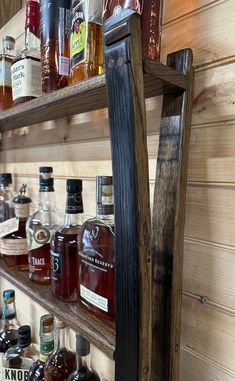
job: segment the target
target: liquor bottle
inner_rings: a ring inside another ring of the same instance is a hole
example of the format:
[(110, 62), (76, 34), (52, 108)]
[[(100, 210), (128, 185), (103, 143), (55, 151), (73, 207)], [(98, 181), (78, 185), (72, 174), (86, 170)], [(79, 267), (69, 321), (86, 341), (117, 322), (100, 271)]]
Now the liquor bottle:
[(109, 321), (113, 327), (115, 316), (115, 299), (114, 295), (115, 285), (115, 248), (114, 225), (114, 214), (113, 192), (112, 177), (99, 176), (96, 180), (97, 212), (97, 216), (93, 219), (87, 220), (82, 227), (78, 237), (79, 271), (78, 291), (79, 293), (78, 297), (80, 302), (90, 311), (101, 319)]
[(17, 231), (7, 235), (0, 241), (0, 250), (4, 260), (7, 266), (14, 270), (28, 270), (28, 249), (26, 235), (26, 222), (29, 215), (29, 208), (31, 199), (25, 195), (27, 185), (23, 184), (19, 191), (19, 195), (12, 199), (15, 206), (15, 215), (18, 220), (19, 227)]
[(54, 186), (53, 171), (52, 167), (40, 167), (40, 178), (39, 183), (40, 185), (38, 203), (38, 210), (27, 220), (26, 229), (29, 252), (29, 278), (33, 281), (39, 284), (50, 284), (51, 282), (50, 246), (51, 237), (58, 228), (59, 226), (59, 217), (56, 209), (54, 195)]
[(11, 289), (3, 291), (2, 318), (2, 330), (0, 334), (0, 353), (4, 353), (11, 347), (17, 344), (18, 340), (18, 324), (16, 312), (15, 299), (15, 291)]
[(70, 83), (73, 84), (86, 79), (92, 76), (98, 75), (102, 73), (103, 57), (102, 53), (103, 49), (102, 42), (102, 0), (72, 0), (71, 32), (70, 39), (70, 65), (71, 69), (70, 74)]
[(13, 199), (14, 195), (11, 188), (12, 184), (12, 177), (11, 173), (0, 173), (0, 223), (5, 221), (15, 216), (14, 210)]
[(37, 352), (31, 343), (31, 330), (29, 325), (25, 325), (20, 327), (18, 331), (19, 335), (19, 339), (17, 345), (7, 350), (3, 357), (2, 374), (3, 380), (7, 381), (16, 380), (28, 380), (28, 373), (31, 366), (38, 356)]
[(98, 375), (95, 371), (91, 369), (90, 364), (90, 343), (84, 338), (80, 335), (76, 334), (76, 344), (77, 366), (77, 370), (70, 375), (68, 379), (68, 381), (100, 381), (100, 377)]
[(44, 376), (46, 381), (62, 381), (67, 380), (68, 376), (76, 369), (76, 357), (75, 353), (67, 349), (67, 340), (68, 334), (64, 324), (60, 320), (55, 319), (55, 342), (55, 350), (49, 355), (48, 359), (45, 364), (44, 371)]
[(9, 36), (3, 36), (2, 42), (3, 44), (3, 50), (0, 56), (0, 110), (5, 110), (13, 107), (12, 91), (11, 74), (11, 64), (15, 57), (15, 39)]
[(49, 355), (54, 349), (54, 319), (53, 315), (49, 314), (47, 315), (43, 315), (40, 320), (40, 333), (39, 331), (40, 339), (40, 354), (39, 359), (35, 362), (33, 364), (29, 370), (28, 381), (45, 381), (44, 372), (45, 361), (47, 360)]
[(63, 88), (68, 85), (69, 75), (69, 46), (70, 24), (70, 12), (71, 0), (41, 0), (40, 24), (41, 28), (41, 43), (42, 77), (42, 91), (45, 93), (49, 93), (55, 90)]
[(12, 91), (14, 104), (16, 105), (41, 96), (42, 95), (41, 88), (41, 73), (40, 50), (40, 38), (39, 15), (40, 11), (39, 0), (27, 0), (26, 9), (25, 34), (25, 48), (15, 59), (11, 67)]
[(63, 227), (57, 230), (51, 241), (51, 261), (52, 283), (52, 293), (59, 300), (67, 302), (77, 302), (77, 294), (78, 274), (77, 270), (78, 266), (77, 249), (77, 236), (83, 222), (82, 182), (83, 180), (69, 179), (67, 181), (67, 200), (65, 214), (65, 218)]

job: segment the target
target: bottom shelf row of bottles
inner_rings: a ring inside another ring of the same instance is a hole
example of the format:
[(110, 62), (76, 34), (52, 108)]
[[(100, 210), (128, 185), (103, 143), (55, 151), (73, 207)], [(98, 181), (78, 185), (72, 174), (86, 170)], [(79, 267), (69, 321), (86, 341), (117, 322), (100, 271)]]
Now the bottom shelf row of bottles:
[(2, 322), (2, 329), (0, 335), (0, 364), (1, 368), (0, 375), (0, 380), (5, 381), (34, 381), (51, 381), (80, 380), (99, 381), (100, 378), (96, 372), (90, 368), (90, 344), (85, 338), (76, 333), (76, 353), (72, 351), (68, 348), (68, 340), (67, 329), (63, 322), (62, 322), (49, 313), (40, 317), (40, 330), (39, 334), (40, 340), (40, 350), (38, 351), (31, 341), (31, 329), (29, 325), (18, 326), (16, 317), (15, 298), (15, 290), (4, 290), (3, 295)]

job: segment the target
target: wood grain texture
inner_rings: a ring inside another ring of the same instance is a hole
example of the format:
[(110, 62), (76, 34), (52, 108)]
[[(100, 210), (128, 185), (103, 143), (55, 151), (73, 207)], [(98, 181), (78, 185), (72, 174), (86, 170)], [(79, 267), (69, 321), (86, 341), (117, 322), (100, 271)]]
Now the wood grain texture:
[(183, 243), (186, 183), (191, 120), (194, 75), (192, 65), (192, 52), (188, 49), (169, 55), (167, 63), (174, 68), (188, 74), (188, 83), (186, 92), (164, 96), (158, 154), (156, 178), (153, 207), (152, 230), (152, 244), (153, 278), (152, 282), (153, 294), (153, 319), (152, 338), (153, 342), (152, 355), (153, 372), (152, 373), (152, 381), (179, 381), (179, 360), (181, 313), (182, 280), (183, 258)]
[(0, 5), (0, 28), (1, 28), (22, 8), (22, 0), (1, 0)]
[(2, 260), (0, 260), (0, 275), (9, 281), (41, 305), (50, 312), (54, 314), (68, 326), (85, 337), (90, 342), (100, 349), (110, 357), (113, 358), (115, 346), (115, 335), (113, 330), (99, 320), (94, 317), (77, 304), (71, 304), (59, 302), (52, 296), (50, 286), (43, 286), (37, 285), (28, 279), (28, 273), (24, 271), (19, 272), (9, 271)]
[[(151, 381), (151, 338), (150, 299), (145, 297), (151, 295), (150, 286), (150, 210), (147, 141), (147, 137), (141, 52), (140, 25), (139, 16), (133, 15), (127, 21), (127, 34), (119, 40), (120, 36), (115, 36), (116, 29), (113, 30), (114, 42), (110, 45), (105, 47), (105, 62), (109, 111), (110, 133), (112, 152), (115, 203), (116, 291), (116, 344), (115, 359), (116, 363), (115, 376), (116, 381)], [(110, 34), (106, 34), (109, 38), (110, 43)]]

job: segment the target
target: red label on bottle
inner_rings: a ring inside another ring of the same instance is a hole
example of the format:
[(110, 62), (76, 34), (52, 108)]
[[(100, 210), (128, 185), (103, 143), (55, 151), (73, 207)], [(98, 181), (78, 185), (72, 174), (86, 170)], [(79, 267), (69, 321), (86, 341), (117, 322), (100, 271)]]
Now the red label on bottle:
[(25, 25), (25, 29), (29, 28), (30, 32), (34, 34), (35, 36), (39, 38), (40, 36), (40, 7), (38, 2), (31, 0), (30, 0), (27, 2), (26, 11), (26, 16)]

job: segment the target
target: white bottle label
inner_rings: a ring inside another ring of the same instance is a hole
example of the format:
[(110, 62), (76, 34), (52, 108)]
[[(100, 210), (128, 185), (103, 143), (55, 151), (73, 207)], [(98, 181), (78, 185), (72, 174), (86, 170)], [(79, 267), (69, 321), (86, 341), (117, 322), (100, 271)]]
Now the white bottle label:
[(12, 218), (0, 223), (0, 238), (2, 238), (7, 235), (12, 233), (18, 231), (19, 227), (19, 219), (17, 218)]
[(80, 285), (80, 296), (87, 301), (100, 309), (106, 312), (108, 312), (108, 299), (101, 296), (93, 292), (87, 288), (82, 285)]
[(13, 101), (21, 97), (39, 97), (42, 95), (41, 82), (41, 63), (32, 59), (24, 59), (14, 63), (11, 67), (12, 88), (13, 96)]
[(0, 63), (0, 86), (6, 86), (11, 87), (11, 63), (7, 61), (3, 60)]
[(28, 253), (27, 239), (0, 239), (0, 253), (4, 255), (10, 256), (14, 255), (15, 256), (23, 255), (27, 255)]
[(50, 242), (51, 238), (55, 231), (56, 230), (50, 230), (43, 226), (41, 226), (34, 229), (27, 228), (27, 234), (28, 246), (29, 250), (31, 250), (36, 249), (41, 247), (45, 244)]
[(29, 215), (30, 206), (29, 203), (25, 203), (27, 204), (15, 204), (15, 213), (16, 217), (21, 218), (27, 218)]
[(28, 375), (29, 371), (25, 369), (3, 368), (2, 369), (2, 381), (27, 381), (28, 379)]

